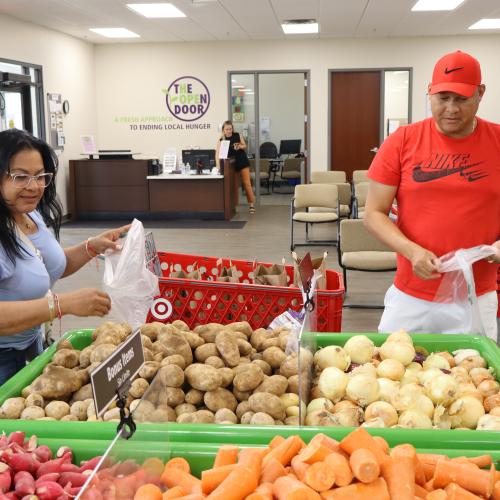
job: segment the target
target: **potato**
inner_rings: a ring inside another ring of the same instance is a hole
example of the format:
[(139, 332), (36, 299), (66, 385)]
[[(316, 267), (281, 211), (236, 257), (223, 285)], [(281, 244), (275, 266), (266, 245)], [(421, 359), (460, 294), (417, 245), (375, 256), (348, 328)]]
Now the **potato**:
[(216, 347), (227, 366), (232, 367), (237, 366), (240, 361), (240, 354), (238, 346), (237, 341), (234, 337), (230, 331), (223, 330), (217, 334), (215, 341)]
[(298, 395), (294, 393), (286, 393), (280, 396), (280, 397), (285, 407), (285, 409), (291, 406), (298, 406), (300, 401)]
[(222, 359), (216, 356), (210, 356), (205, 360), (205, 364), (212, 366), (215, 368), (221, 368), (225, 367), (225, 365)]
[(232, 384), (234, 377), (234, 373), (232, 369), (228, 367), (222, 367), (224, 368), (219, 368), (218, 370), (222, 377), (222, 382), (221, 387), (226, 388), (230, 385)]
[(210, 323), (206, 325), (200, 325), (194, 328), (194, 333), (196, 333), (205, 340), (206, 343), (214, 343), (217, 334), (223, 329), (224, 329), (224, 325), (217, 323)]
[(263, 412), (256, 412), (252, 417), (250, 421), (250, 425), (275, 425), (275, 421), (274, 421), (273, 417)]
[(73, 349), (61, 349), (56, 351), (52, 360), (52, 362), (56, 365), (62, 366), (68, 368), (73, 368), (79, 365), (80, 352)]
[(250, 405), (251, 410), (257, 413), (262, 412), (272, 416), (275, 419), (285, 419), (285, 408), (283, 403), (279, 397), (273, 394), (264, 392), (260, 392), (251, 395), (248, 400)]
[(43, 398), (40, 394), (34, 393), (32, 394), (31, 394), (26, 398), (25, 403), (26, 407), (33, 406), (38, 406), (43, 408), (45, 403)]
[[(79, 420), (76, 416), (69, 414), (64, 416), (59, 420), (62, 421), (79, 421)], [(57, 420), (56, 418), (55, 420)]]
[(70, 407), (70, 415), (71, 415), (77, 418), (77, 420), (81, 421), (85, 421), (87, 418), (87, 411), (89, 404), (89, 402), (83, 401), (75, 401)]
[(288, 378), (288, 387), (287, 392), (298, 394), (299, 394), (299, 377), (298, 375), (294, 375)]
[(241, 356), (240, 359), (239, 364), (241, 365), (251, 363), (252, 360), (251, 360), (249, 356)]
[(290, 337), (290, 332), (289, 330), (285, 330), (281, 332), (280, 332), (278, 337), (279, 339), (279, 347), (283, 350), (281, 351), (286, 352), (288, 341)]
[(214, 421), (214, 415), (211, 411), (205, 410), (198, 410), (198, 411), (192, 414), (191, 414), (193, 419), (193, 423), (213, 423)]
[(298, 374), (299, 369), (298, 364), (298, 353), (293, 353), (285, 357), (280, 366), (279, 373), (287, 378)]
[(244, 339), (238, 338), (236, 340), (240, 354), (244, 356), (251, 355), (253, 351), (253, 348), (251, 344), (247, 341), (245, 336), (245, 338)]
[(179, 366), (174, 364), (164, 365), (158, 370), (157, 377), (161, 384), (168, 387), (180, 387), (183, 385), (185, 376), (183, 370)]
[(151, 323), (143, 324), (140, 328), (141, 332), (141, 336), (142, 335), (149, 337), (152, 342), (156, 341), (162, 327), (163, 327), (163, 323), (157, 322), (153, 322)]
[(21, 396), (24, 398), (26, 398), (31, 394), (34, 392), (31, 386), (32, 385), (25, 387), (24, 387), (21, 392)]
[(132, 401), (131, 401), (129, 405), (129, 410), (132, 414), (141, 402), (141, 400), (140, 399), (136, 399)]
[(256, 414), (252, 411), (247, 411), (242, 415), (240, 419), (240, 423), (243, 425), (250, 425), (250, 424), (252, 417)]
[(44, 409), (36, 406), (32, 406), (25, 408), (20, 415), (19, 419), (26, 420), (36, 420), (42, 418), (46, 416)]
[(190, 329), (186, 322), (185, 322), (181, 320), (174, 320), (171, 324), (178, 329), (184, 331), (190, 331)]
[(275, 337), (277, 338), (269, 338), (262, 341), (261, 346), (261, 351), (265, 351), (267, 349), (271, 347), (275, 347), (279, 348), (280, 343), (279, 338)]
[(293, 416), (285, 418), (284, 423), (285, 425), (294, 426), (299, 426), (300, 424), (300, 420), (298, 416)]
[(214, 390), (218, 388), (222, 385), (222, 376), (216, 368), (208, 365), (196, 364), (192, 364), (186, 368), (185, 373), (187, 380), (191, 387), (199, 390), (206, 391)]
[(100, 363), (106, 359), (115, 351), (117, 346), (113, 344), (109, 343), (104, 343), (96, 346), (92, 351), (90, 355), (90, 359), (91, 363)]
[(58, 351), (64, 349), (68, 349), (73, 350), (74, 348), (70, 341), (69, 341), (66, 339), (61, 339), (57, 342), (56, 347), (56, 351)]
[(159, 395), (158, 402), (160, 404), (165, 404), (172, 407), (176, 407), (181, 404), (185, 401), (185, 395), (183, 390), (179, 388), (170, 387), (166, 387)]
[(217, 357), (219, 356), (219, 352), (217, 348), (215, 343), (205, 343), (195, 349), (194, 356), (197, 361), (201, 363), (205, 362), (207, 358), (215, 356)]
[(146, 362), (151, 361), (155, 361), (155, 353), (152, 351), (146, 348), (143, 348), (144, 358)]
[(213, 391), (207, 391), (204, 396), (204, 402), (208, 409), (216, 413), (219, 409), (226, 408), (234, 412), (238, 404), (238, 403), (235, 397), (231, 392), (223, 388), (219, 388)]
[(272, 375), (272, 369), (270, 365), (268, 363), (261, 359), (253, 359), (251, 363), (255, 364), (260, 367), (264, 374), (268, 376)]
[(83, 386), (80, 389), (74, 393), (71, 399), (71, 402), (82, 401), (93, 398), (93, 393), (91, 384), (87, 384)]
[(127, 336), (131, 333), (131, 327), (125, 323), (117, 323), (108, 321), (103, 324), (99, 327), (95, 329), (92, 335), (95, 344), (106, 343), (102, 341), (111, 340), (117, 345), (125, 340)]
[(156, 409), (152, 414), (150, 420), (152, 422), (159, 422), (157, 423), (166, 422), (175, 422), (177, 417), (176, 413), (173, 408), (172, 408), (167, 405), (159, 405)]
[(255, 330), (252, 334), (250, 338), (250, 342), (253, 347), (258, 351), (262, 350), (261, 349), (262, 342), (268, 338), (272, 337), (272, 335), (267, 330), (263, 328), (260, 328)]
[(86, 400), (89, 402), (87, 409), (87, 419), (88, 419), (93, 416), (96, 416), (95, 404), (93, 399)]
[(12, 398), (9, 398), (5, 400), (0, 409), (0, 419), (19, 419), (24, 410), (26, 406), (24, 398), (20, 397), (16, 397)]
[(274, 346), (266, 348), (263, 352), (263, 360), (268, 363), (271, 368), (275, 369), (279, 368), (286, 358), (287, 356), (280, 347)]
[(203, 398), (204, 394), (203, 392), (196, 389), (190, 389), (185, 395), (185, 402), (193, 405), (197, 406), (203, 402)]
[(241, 420), (242, 415), (249, 411), (250, 411), (250, 406), (248, 402), (249, 401), (243, 401), (238, 404), (238, 405), (235, 412), (239, 420), (240, 418)]
[(250, 357), (252, 361), (261, 360), (263, 359), (263, 354), (259, 352), (252, 352), (250, 356)]
[(200, 346), (205, 344), (205, 340), (201, 337), (195, 333), (190, 331), (183, 331), (184, 338), (186, 339), (192, 349), (195, 349)]
[(79, 353), (79, 363), (81, 368), (85, 368), (89, 366), (91, 362), (90, 358), (92, 353), (95, 348), (95, 347), (92, 343), (91, 345), (86, 347), (82, 350)]
[(82, 377), (79, 373), (63, 367), (50, 364), (44, 369), (44, 373), (38, 377), (32, 382), (31, 387), (32, 391), (38, 393), (48, 399), (58, 399), (68, 397), (74, 392), (78, 391), (82, 387), (83, 383)]
[(232, 332), (236, 332), (236, 331), (244, 333), (247, 337), (248, 338), (252, 335), (253, 331), (252, 327), (250, 325), (247, 321), (241, 321), (239, 322), (234, 322), (230, 324), (224, 326), (225, 329), (228, 330)]
[(238, 391), (245, 392), (254, 390), (262, 382), (264, 378), (264, 374), (260, 367), (256, 364), (252, 363), (247, 363), (242, 371), (241, 367), (233, 379), (233, 385)]
[(277, 396), (281, 396), (286, 392), (288, 385), (288, 379), (280, 375), (273, 375), (263, 380), (261, 384), (256, 388), (254, 392), (266, 392), (274, 394)]
[(164, 354), (168, 356), (176, 354), (180, 354), (185, 359), (187, 366), (193, 362), (193, 357), (191, 348), (189, 344), (182, 333), (172, 332), (169, 335), (162, 338), (161, 344), (164, 346)]
[(67, 415), (70, 414), (70, 408), (69, 404), (63, 401), (50, 401), (45, 407), (45, 416), (52, 417), (58, 420)]
[(154, 405), (150, 402), (145, 400), (140, 400), (140, 405), (139, 403), (134, 407), (133, 414), (133, 418), (138, 422), (149, 422), (151, 417), (156, 409)]
[(90, 382), (90, 371), (87, 369), (80, 369), (80, 367), (78, 367), (73, 369), (73, 370), (77, 375), (80, 380), (82, 386)]
[(149, 387), (149, 384), (147, 380), (142, 378), (138, 378), (133, 381), (129, 390), (129, 394), (134, 398), (138, 399), (142, 398)]
[(233, 394), (239, 402), (248, 400), (251, 394), (251, 392), (249, 391), (238, 391), (234, 386), (233, 389)]
[(224, 424), (222, 423), (237, 424), (238, 422), (238, 418), (235, 414), (235, 413), (230, 410), (226, 408), (220, 408), (215, 414), (215, 423)]
[(153, 343), (150, 338), (144, 335), (141, 335), (141, 341), (144, 349), (145, 348), (146, 348), (152, 351), (153, 349)]
[[(139, 377), (146, 380), (151, 381), (154, 377), (161, 366), (159, 362), (153, 361), (146, 361), (142, 367), (139, 371)], [(182, 356), (181, 359), (183, 359)]]
[(170, 364), (174, 364), (178, 366), (182, 369), (184, 370), (185, 369), (187, 365), (185, 360), (184, 357), (178, 354), (174, 354), (166, 357), (161, 361), (161, 366), (167, 365)]
[(108, 410), (104, 413), (103, 418), (104, 421), (120, 420), (120, 409), (118, 408), (115, 408)]
[(42, 418), (38, 418), (35, 420), (40, 421), (53, 421), (57, 420), (52, 417), (40, 417)]
[(184, 403), (179, 405), (175, 408), (176, 417), (184, 413), (193, 413), (197, 410), (195, 406), (191, 404)]

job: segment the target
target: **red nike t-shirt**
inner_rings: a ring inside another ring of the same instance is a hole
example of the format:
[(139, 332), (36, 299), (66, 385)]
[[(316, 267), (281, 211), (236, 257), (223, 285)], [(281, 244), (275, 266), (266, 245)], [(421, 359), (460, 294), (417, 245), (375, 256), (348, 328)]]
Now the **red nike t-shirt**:
[[(368, 177), (379, 183), (399, 187), (396, 196), (398, 207), (398, 226), (406, 237), (439, 256), (458, 249), (472, 247), (482, 244), (491, 244), (500, 239), (500, 125), (477, 118), (477, 127), (472, 134), (464, 138), (450, 138), (436, 130), (434, 119), (430, 118), (410, 125), (401, 127), (385, 140), (369, 168)], [(399, 254), (395, 286), (402, 291), (415, 297), (433, 301), (441, 280), (422, 280), (413, 273), (411, 262)], [(477, 296), (496, 290), (497, 265), (481, 261), (473, 265)]]

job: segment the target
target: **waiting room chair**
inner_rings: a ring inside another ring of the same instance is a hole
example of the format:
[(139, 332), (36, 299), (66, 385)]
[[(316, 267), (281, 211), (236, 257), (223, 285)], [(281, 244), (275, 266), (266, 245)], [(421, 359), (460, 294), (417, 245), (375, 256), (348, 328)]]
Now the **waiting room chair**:
[(363, 219), (365, 214), (365, 208), (368, 190), (369, 184), (368, 182), (362, 182), (353, 185), (353, 209), (352, 211), (354, 219)]
[(329, 171), (317, 171), (311, 172), (311, 182), (316, 183), (347, 183), (346, 176), (346, 171), (337, 171), (331, 170)]
[(367, 175), (368, 171), (369, 170), (354, 170), (352, 174), (352, 181), (353, 185), (357, 184), (361, 182), (368, 182), (369, 180)]
[(278, 156), (278, 151), (277, 147), (274, 143), (270, 142), (265, 142), (260, 145), (259, 151), (260, 153), (260, 158), (267, 159), (276, 159)]
[[(311, 183), (335, 184), (338, 189), (339, 208), (338, 212), (339, 218), (349, 217), (351, 213), (352, 200), (351, 185), (346, 182), (346, 174), (342, 171), (324, 171), (320, 172), (311, 172)], [(325, 211), (322, 209), (318, 208), (310, 211)], [(337, 179), (345, 179), (342, 181)]]
[(286, 158), (283, 163), (280, 174), (281, 179), (289, 184), (294, 185), (299, 184), (301, 180), (301, 164), (303, 160), (302, 158)]
[[(263, 194), (270, 195), (270, 164), (269, 160), (265, 159), (260, 159), (260, 181), (266, 181), (267, 193), (261, 193)], [(250, 176), (255, 185), (255, 159), (250, 159)]]
[[(347, 270), (352, 270), (372, 272), (380, 272), (396, 270), (396, 253), (372, 235), (364, 225), (364, 221), (357, 219), (344, 219), (339, 222), (339, 229), (337, 250), (338, 262), (343, 271), (344, 284), (346, 293), (348, 289), (347, 278)], [(374, 305), (344, 304), (344, 307), (374, 309), (383, 309), (383, 305)]]
[[(337, 186), (330, 184), (300, 184), (295, 187), (294, 197), (291, 202), (291, 251), (297, 246), (336, 244), (337, 240), (309, 240), (309, 225), (315, 224), (332, 223), (338, 220), (337, 210), (338, 206), (338, 191)], [(305, 223), (306, 235), (305, 243), (294, 243), (294, 223)], [(317, 207), (330, 209), (325, 212), (310, 212), (309, 207)]]

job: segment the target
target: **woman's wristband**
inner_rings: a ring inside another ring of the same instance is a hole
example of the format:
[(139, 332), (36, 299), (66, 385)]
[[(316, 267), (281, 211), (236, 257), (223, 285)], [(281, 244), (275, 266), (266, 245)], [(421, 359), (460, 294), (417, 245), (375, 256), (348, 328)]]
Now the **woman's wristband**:
[(55, 319), (57, 312), (56, 313), (55, 296), (50, 289), (46, 295), (48, 303), (49, 313), (49, 322), (51, 322)]
[(85, 250), (90, 259), (92, 259), (96, 257), (99, 253), (90, 243), (90, 238), (88, 238), (85, 243)]

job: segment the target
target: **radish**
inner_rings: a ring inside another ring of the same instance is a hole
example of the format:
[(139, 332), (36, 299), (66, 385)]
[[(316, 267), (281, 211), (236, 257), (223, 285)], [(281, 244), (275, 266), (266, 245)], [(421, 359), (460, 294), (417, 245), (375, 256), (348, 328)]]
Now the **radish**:
[(28, 451), (34, 451), (37, 447), (38, 439), (36, 435), (32, 435), (27, 442), (23, 445), (25, 450)]
[(38, 467), (38, 461), (34, 460), (31, 454), (27, 453), (18, 453), (12, 455), (8, 461), (8, 465), (15, 471), (26, 471), (32, 473), (36, 471)]
[(86, 470), (94, 470), (98, 464), (102, 457), (103, 456), (96, 456), (90, 460), (81, 462), (80, 469), (81, 473), (82, 472)]
[(25, 436), (25, 432), (19, 431), (14, 431), (9, 435), (8, 442), (9, 444), (14, 443), (16, 443), (22, 446), (24, 444)]
[(15, 474), (14, 478), (15, 490), (16, 494), (21, 497), (34, 494), (35, 490), (35, 481), (33, 477), (29, 472), (25, 471), (20, 471)]
[(71, 472), (80, 473), (80, 469), (77, 465), (70, 463), (63, 463), (61, 466), (60, 472)]
[(35, 484), (36, 488), (40, 483), (48, 481), (54, 482), (58, 482), (60, 475), (59, 473), (49, 473), (42, 476), (41, 476), (36, 480)]
[(49, 447), (45, 445), (42, 445), (33, 450), (33, 452), (39, 462), (46, 462), (52, 458), (52, 452)]
[(62, 486), (54, 482), (49, 481), (42, 483), (36, 488), (36, 494), (39, 500), (55, 500), (62, 496), (65, 498), (66, 494)]
[(58, 481), (60, 485), (65, 486), (70, 483), (75, 487), (79, 487), (83, 485), (87, 479), (88, 475), (76, 472), (62, 472)]
[(9, 468), (6, 464), (2, 463), (0, 463), (1, 466), (6, 468), (0, 472), (0, 492), (4, 493), (5, 492), (9, 491), (10, 488), (12, 483), (12, 477)]
[(47, 462), (41, 464), (38, 469), (37, 472), (37, 478), (49, 473), (55, 473), (55, 472), (59, 473), (61, 468), (62, 462), (62, 458), (58, 458), (60, 459), (54, 459)]

